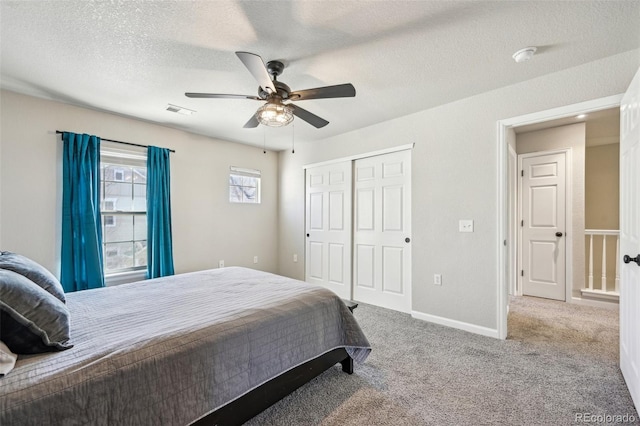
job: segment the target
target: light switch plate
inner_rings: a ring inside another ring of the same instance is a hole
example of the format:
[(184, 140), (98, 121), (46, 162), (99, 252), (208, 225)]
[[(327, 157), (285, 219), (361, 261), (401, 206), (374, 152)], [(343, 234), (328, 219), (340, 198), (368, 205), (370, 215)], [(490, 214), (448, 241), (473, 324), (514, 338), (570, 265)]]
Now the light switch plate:
[(459, 220), (459, 232), (474, 232), (474, 221), (472, 220)]

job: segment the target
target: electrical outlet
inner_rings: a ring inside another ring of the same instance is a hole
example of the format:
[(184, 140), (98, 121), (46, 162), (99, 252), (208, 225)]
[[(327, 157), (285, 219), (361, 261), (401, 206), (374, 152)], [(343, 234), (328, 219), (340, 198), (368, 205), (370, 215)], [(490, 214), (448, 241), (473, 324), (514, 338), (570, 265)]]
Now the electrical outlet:
[(254, 264), (257, 264), (258, 262), (258, 256), (254, 256), (253, 261)]
[(474, 221), (472, 220), (459, 220), (459, 232), (474, 232)]
[(224, 268), (225, 266), (225, 261), (223, 260), (219, 260), (218, 267), (220, 268)]
[(442, 275), (440, 274), (434, 274), (434, 280), (433, 278), (434, 284), (435, 285), (442, 285)]
[(293, 262), (298, 262), (298, 256), (297, 254), (293, 254)]

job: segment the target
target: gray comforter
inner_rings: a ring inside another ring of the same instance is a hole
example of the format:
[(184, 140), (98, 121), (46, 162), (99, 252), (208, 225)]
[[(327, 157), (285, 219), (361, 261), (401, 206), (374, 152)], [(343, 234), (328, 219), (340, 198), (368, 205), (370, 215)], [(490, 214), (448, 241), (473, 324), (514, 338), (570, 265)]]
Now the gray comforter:
[(67, 303), (71, 313), (71, 333), (73, 348), (62, 352), (20, 357), (13, 371), (0, 380), (0, 425), (71, 425), (80, 424), (103, 425), (185, 425), (220, 407), (287, 370), (338, 347), (344, 347), (356, 361), (364, 361), (370, 350), (369, 344), (351, 313), (335, 294), (326, 289), (288, 278), (244, 268), (226, 268), (180, 275), (119, 286), (68, 294)]

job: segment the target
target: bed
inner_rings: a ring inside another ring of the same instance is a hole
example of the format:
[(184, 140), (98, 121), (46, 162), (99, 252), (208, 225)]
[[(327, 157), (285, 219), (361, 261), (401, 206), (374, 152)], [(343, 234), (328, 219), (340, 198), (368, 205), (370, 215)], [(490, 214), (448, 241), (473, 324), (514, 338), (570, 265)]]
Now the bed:
[(172, 276), (117, 286), (66, 294), (66, 304), (70, 313), (71, 349), (34, 355), (20, 356), (13, 370), (0, 380), (0, 425), (83, 424), (100, 425), (133, 424), (139, 425), (240, 424), (331, 366), (341, 363), (344, 371), (352, 372), (353, 361), (363, 362), (370, 352), (370, 346), (352, 314), (340, 298), (327, 289), (276, 275), (244, 268), (231, 267)]

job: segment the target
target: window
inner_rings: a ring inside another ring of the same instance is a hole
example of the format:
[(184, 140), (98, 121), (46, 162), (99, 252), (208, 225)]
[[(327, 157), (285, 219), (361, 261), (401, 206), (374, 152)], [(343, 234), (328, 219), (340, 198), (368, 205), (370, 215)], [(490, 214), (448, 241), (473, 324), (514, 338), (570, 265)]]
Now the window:
[[(117, 199), (103, 199), (101, 205), (102, 203), (101, 212), (108, 211), (116, 211), (116, 203)], [(103, 222), (105, 227), (109, 227), (116, 226), (116, 219), (114, 215), (103, 215)]]
[(103, 244), (103, 259), (105, 276), (122, 272), (146, 269), (147, 261), (146, 247), (147, 243), (146, 192), (147, 177), (146, 162), (146, 152), (133, 152), (112, 148), (103, 141), (101, 149), (101, 205)]
[(116, 210), (116, 203), (117, 199), (106, 199), (106, 198), (102, 200), (102, 210), (111, 211)]
[(233, 203), (251, 203), (255, 204), (260, 203), (261, 172), (259, 170), (247, 169), (232, 166), (230, 169), (229, 182), (229, 201)]
[(110, 215), (103, 215), (103, 220), (105, 228), (106, 227), (112, 227), (116, 226), (115, 217), (116, 216)]

